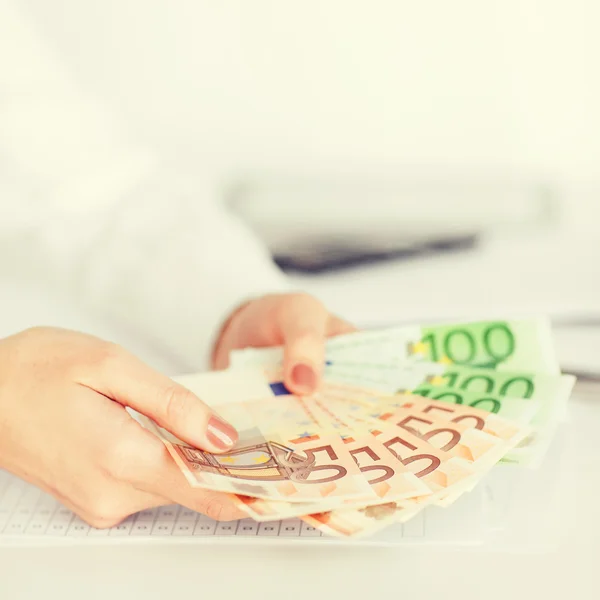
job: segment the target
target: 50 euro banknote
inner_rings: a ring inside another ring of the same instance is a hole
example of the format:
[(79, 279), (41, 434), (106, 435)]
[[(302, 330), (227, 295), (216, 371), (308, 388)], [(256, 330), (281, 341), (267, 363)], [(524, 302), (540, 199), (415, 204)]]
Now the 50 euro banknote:
[(331, 507), (325, 498), (322, 502), (306, 503), (288, 503), (251, 498), (237, 498), (244, 505), (239, 507), (258, 521), (270, 521), (302, 516), (313, 513), (319, 513), (336, 508), (348, 509), (354, 506), (375, 506), (384, 504), (397, 503), (410, 499), (423, 498), (431, 494), (430, 488), (425, 484), (407, 467), (397, 460), (393, 453), (383, 446), (380, 441), (371, 435), (354, 435), (347, 431), (343, 436), (344, 443), (377, 497), (368, 499), (350, 498)]
[(381, 422), (377, 427), (370, 428), (370, 431), (383, 446), (392, 452), (398, 461), (410, 469), (430, 490), (430, 494), (412, 499), (375, 505), (366, 503), (362, 506), (349, 508), (344, 507), (301, 517), (304, 521), (327, 534), (338, 537), (362, 537), (373, 533), (391, 524), (409, 519), (428, 505), (435, 503), (450, 494), (452, 490), (476, 482), (480, 475), (472, 465), (462, 458), (453, 456), (436, 448), (419, 437), (401, 428)]
[(376, 367), (372, 366), (336, 367), (334, 373), (328, 375), (326, 383), (329, 389), (345, 390), (354, 394), (373, 395), (405, 393), (424, 394), (433, 398), (458, 404), (467, 403), (474, 406), (483, 406), (498, 414), (513, 415), (524, 402), (530, 402), (536, 409), (529, 422), (532, 428), (530, 435), (504, 458), (504, 462), (513, 462), (523, 466), (537, 467), (544, 456), (552, 440), (557, 427), (565, 417), (568, 403), (575, 381), (572, 375), (550, 375), (545, 373), (496, 371), (488, 369), (472, 369), (464, 367), (423, 362), (417, 365), (398, 367)]
[(459, 456), (478, 467), (486, 468), (494, 465), (510, 450), (516, 446), (531, 433), (528, 425), (513, 422), (488, 412), (476, 408), (450, 404), (410, 395), (404, 397), (399, 407), (396, 398), (388, 404), (384, 400), (374, 413), (373, 407), (355, 406), (350, 410), (347, 402), (322, 395), (322, 400), (316, 400), (322, 407), (323, 411), (336, 416), (340, 422), (344, 419), (349, 423), (378, 423), (382, 421), (393, 424), (420, 438), (443, 451), (450, 452), (455, 456)]
[[(365, 434), (358, 436), (351, 430), (332, 427), (329, 421), (318, 417), (308, 398), (290, 396), (281, 396), (274, 400), (259, 400), (245, 403), (246, 410), (267, 427), (287, 430), (296, 429), (296, 436), (307, 438), (325, 434), (339, 438), (369, 485), (372, 493), (366, 497), (370, 503), (375, 504), (427, 495), (430, 491), (411, 471), (396, 460), (392, 453), (380, 444), (373, 436)], [(322, 498), (311, 504), (304, 502), (296, 503), (260, 498), (238, 497), (239, 507), (259, 521), (280, 519), (324, 510), (332, 503), (330, 498)], [(333, 504), (346, 506), (363, 503), (365, 499), (361, 497), (344, 497), (340, 502), (338, 498)]]
[(266, 499), (284, 500), (288, 502), (342, 501), (348, 498), (377, 498), (339, 436), (317, 431), (305, 436), (303, 431), (264, 428), (241, 404), (230, 403), (221, 407), (220, 414), (237, 428), (239, 440), (231, 450), (221, 454), (213, 454), (193, 447), (180, 440), (148, 419), (144, 424), (160, 438), (192, 487), (196, 487)]
[[(462, 458), (474, 465), (480, 474), (488, 470), (530, 434), (530, 429), (526, 424), (514, 422), (477, 408), (445, 403), (438, 401), (410, 395), (384, 398), (376, 406), (337, 395), (328, 395), (324, 392), (312, 400), (318, 405), (318, 409), (327, 414), (343, 427), (349, 427), (348, 423), (385, 421), (392, 422), (397, 426), (417, 436), (443, 451)], [(437, 503), (446, 507), (459, 496), (455, 492)], [(463, 488), (460, 493), (473, 488)]]
[[(451, 405), (423, 398), (407, 397), (402, 408), (390, 407), (396, 409), (391, 413), (382, 412), (376, 417), (385, 422), (370, 430), (385, 446), (394, 451), (399, 460), (412, 460), (415, 456), (402, 458), (402, 451), (418, 448), (421, 453), (420, 460), (427, 456), (430, 461), (436, 454), (440, 463), (431, 462), (428, 468), (418, 472), (432, 487), (432, 495), (402, 503), (389, 503), (378, 506), (366, 506), (349, 509), (342, 507), (322, 513), (301, 517), (309, 524), (330, 535), (358, 537), (371, 534), (393, 522), (405, 522), (428, 504), (435, 503), (441, 506), (446, 506), (474, 487), (479, 479), (484, 476), (501, 456), (527, 434), (527, 426), (520, 425), (476, 408)], [(450, 460), (457, 461), (465, 468), (470, 468), (473, 475), (456, 479), (441, 489), (428, 469)], [(337, 416), (339, 421), (348, 417), (360, 421), (362, 416), (371, 419), (373, 415), (361, 415), (354, 410), (344, 412), (344, 408), (327, 398), (322, 399), (322, 409), (328, 414)], [(442, 418), (427, 418), (434, 412)]]

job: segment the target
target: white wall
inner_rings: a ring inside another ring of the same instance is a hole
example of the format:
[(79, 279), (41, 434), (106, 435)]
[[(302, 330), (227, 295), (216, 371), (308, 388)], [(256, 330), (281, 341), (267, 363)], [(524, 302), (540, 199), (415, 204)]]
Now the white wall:
[(393, 169), (400, 164), (441, 165), (464, 168), (499, 166), (539, 170), (570, 177), (600, 178), (600, 36), (600, 4), (595, 0), (433, 0), (429, 1), (267, 0), (106, 0), (99, 2), (76, 0), (21, 0), (46, 36), (53, 40), (87, 86), (113, 106), (139, 136), (167, 150), (186, 150), (194, 160), (225, 171), (317, 165), (321, 168), (342, 168), (358, 164), (365, 170)]

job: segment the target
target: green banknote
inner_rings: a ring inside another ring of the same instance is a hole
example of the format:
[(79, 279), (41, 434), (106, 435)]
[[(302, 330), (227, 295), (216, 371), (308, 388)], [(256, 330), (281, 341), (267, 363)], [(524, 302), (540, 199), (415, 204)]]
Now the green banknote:
[(575, 378), (569, 375), (553, 375), (545, 373), (526, 371), (497, 371), (492, 369), (474, 368), (451, 364), (444, 364), (422, 361), (417, 363), (396, 366), (390, 365), (359, 364), (345, 365), (329, 365), (326, 370), (326, 380), (389, 393), (400, 393), (411, 392), (422, 386), (444, 387), (463, 391), (528, 399), (532, 398), (543, 400), (558, 389), (562, 389), (566, 382), (571, 383), (568, 387), (569, 393), (574, 382)]
[(327, 368), (326, 384), (358, 388), (375, 394), (380, 393), (386, 394), (419, 393), (435, 399), (450, 401), (460, 404), (465, 403), (489, 410), (510, 418), (507, 411), (522, 410), (513, 400), (535, 401), (536, 411), (530, 422), (534, 432), (515, 449), (510, 451), (503, 460), (529, 466), (536, 466), (545, 454), (558, 424), (564, 419), (567, 404), (576, 378), (569, 375), (551, 375), (543, 373), (497, 371), (489, 369), (476, 369), (455, 365), (422, 362), (398, 367), (365, 365), (332, 365)]
[(367, 362), (371, 363), (396, 364), (403, 361), (418, 358), (430, 361), (501, 370), (513, 371), (522, 370), (558, 374), (560, 370), (553, 346), (550, 324), (547, 319), (536, 318), (523, 320), (489, 321), (399, 327), (377, 331), (359, 332), (335, 338), (327, 344), (327, 359), (331, 363)]
[[(397, 365), (418, 360), (423, 360), (498, 370), (538, 372), (558, 375), (560, 371), (553, 347), (551, 330), (549, 320), (542, 318), (517, 320), (468, 322), (453, 324), (411, 325), (375, 330), (355, 332), (329, 339), (326, 346), (326, 365), (378, 364)], [(280, 367), (283, 360), (283, 352), (281, 348), (247, 349), (231, 353), (231, 364), (235, 367), (245, 366)]]
[(502, 418), (519, 424), (526, 425), (531, 423), (541, 408), (542, 403), (540, 399), (532, 399), (518, 398), (460, 390), (455, 388), (425, 384), (419, 386), (415, 389), (404, 394), (398, 394), (382, 396), (365, 394), (358, 389), (354, 391), (350, 390), (338, 389), (325, 383), (322, 388), (320, 393), (324, 395), (331, 394), (334, 398), (345, 400), (350, 403), (373, 407), (374, 411), (392, 406), (400, 407), (404, 404), (413, 396), (474, 408), (496, 415)]
[(561, 372), (554, 352), (550, 325), (547, 319), (478, 322), (449, 325), (441, 325), (422, 327), (423, 335), (421, 341), (423, 354), (426, 359), (436, 362), (446, 360), (454, 364), (509, 371), (531, 371), (555, 374)]

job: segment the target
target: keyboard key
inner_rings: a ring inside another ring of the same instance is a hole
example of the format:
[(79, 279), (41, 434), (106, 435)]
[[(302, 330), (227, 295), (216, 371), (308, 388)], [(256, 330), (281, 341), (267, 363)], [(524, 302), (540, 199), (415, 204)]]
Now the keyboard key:
[(82, 520), (76, 517), (71, 523), (68, 530), (66, 535), (70, 537), (83, 537), (87, 536), (90, 530), (90, 526)]
[(158, 512), (155, 508), (150, 510), (145, 510), (137, 513), (136, 518), (136, 522), (146, 521), (153, 522), (157, 518)]
[(173, 536), (192, 536), (194, 532), (195, 526), (195, 522), (191, 520), (184, 520), (176, 523), (176, 524), (173, 530)]
[(300, 537), (322, 537), (322, 532), (306, 523), (302, 521), (301, 524), (301, 528)]
[(178, 521), (184, 521), (182, 520), (190, 521), (190, 520), (195, 522), (199, 515), (196, 511), (182, 507), (180, 512), (179, 514)]
[(3, 496), (1, 500), (1, 504), (3, 508), (11, 512), (18, 506), (20, 498), (21, 498), (23, 491), (22, 485), (14, 483), (9, 485)]
[(235, 521), (231, 522), (218, 522), (215, 531), (215, 536), (226, 536), (235, 535), (237, 530), (238, 522)]
[(265, 522), (259, 523), (258, 532), (259, 537), (273, 536), (275, 537), (279, 535), (280, 522), (276, 521), (274, 522)]
[(172, 520), (175, 521), (178, 515), (180, 507), (176, 505), (169, 505), (171, 506), (166, 506), (158, 508), (158, 519), (164, 521), (168, 521)]
[(70, 523), (75, 516), (73, 512), (68, 509), (64, 507), (60, 506), (55, 512), (53, 516), (53, 522), (61, 522)]
[(16, 535), (24, 533), (27, 526), (27, 522), (17, 519), (11, 519), (11, 521), (6, 525), (3, 533), (6, 535)]
[(154, 525), (151, 531), (151, 536), (170, 536), (173, 530), (174, 526), (174, 521), (165, 521), (157, 520)]
[(41, 520), (36, 520), (35, 518), (30, 521), (24, 533), (29, 536), (43, 535), (46, 533), (50, 520), (51, 519)]
[(61, 520), (51, 522), (47, 530), (47, 533), (53, 536), (65, 536), (71, 523), (63, 520)]
[(153, 521), (136, 521), (133, 525), (130, 531), (130, 535), (135, 536), (150, 536), (153, 526)]
[(286, 520), (282, 520), (279, 535), (282, 537), (296, 537), (300, 535), (301, 521), (298, 519), (290, 519)]
[(128, 536), (131, 530), (134, 523), (134, 518), (130, 517), (114, 527), (110, 528), (109, 536)]
[(196, 524), (193, 534), (195, 536), (211, 536), (215, 534), (216, 526), (216, 521), (204, 520), (199, 519)]
[(258, 531), (258, 523), (251, 519), (243, 519), (238, 522), (237, 532), (236, 535), (241, 536), (256, 536)]

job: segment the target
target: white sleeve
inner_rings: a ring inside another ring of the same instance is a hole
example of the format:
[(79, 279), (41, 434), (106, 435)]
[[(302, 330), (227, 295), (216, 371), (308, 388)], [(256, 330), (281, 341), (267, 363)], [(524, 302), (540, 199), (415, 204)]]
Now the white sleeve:
[(19, 277), (44, 278), (78, 296), (85, 305), (162, 344), (188, 369), (206, 368), (215, 337), (230, 311), (246, 299), (264, 293), (287, 290), (287, 281), (271, 260), (267, 251), (245, 226), (215, 201), (216, 189), (211, 181), (195, 175), (183, 174), (161, 162), (153, 153), (131, 144), (111, 117), (78, 89), (60, 63), (29, 26), (26, 19), (9, 0), (0, 1), (0, 212), (0, 277), (19, 271)]

